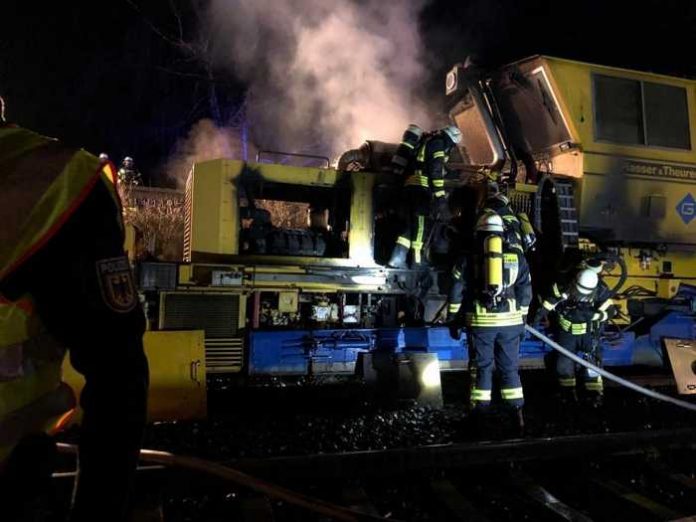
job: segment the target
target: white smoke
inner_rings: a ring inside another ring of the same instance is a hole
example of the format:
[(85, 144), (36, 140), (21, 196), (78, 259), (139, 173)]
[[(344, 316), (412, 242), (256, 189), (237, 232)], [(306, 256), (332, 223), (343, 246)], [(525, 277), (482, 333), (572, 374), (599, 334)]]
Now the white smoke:
[(422, 65), (422, 46), (418, 28), (418, 15), (425, 0), (211, 0), (207, 12), (207, 33), (214, 63), (231, 71), (248, 85), (247, 104), (247, 119), (255, 142), (261, 147), (288, 151), (321, 153), (335, 156), (348, 149), (357, 147), (366, 139), (398, 141), (405, 127), (412, 122), (427, 127), (430, 123), (425, 106), (415, 98), (415, 93), (424, 81), (425, 71)]
[(198, 162), (220, 158), (244, 159), (244, 152), (251, 158), (256, 152), (255, 146), (248, 144), (246, 152), (238, 129), (226, 127), (218, 127), (212, 120), (204, 119), (194, 124), (186, 137), (177, 142), (174, 153), (168, 160), (164, 170), (167, 174), (177, 185), (181, 190), (184, 186), (192, 165)]

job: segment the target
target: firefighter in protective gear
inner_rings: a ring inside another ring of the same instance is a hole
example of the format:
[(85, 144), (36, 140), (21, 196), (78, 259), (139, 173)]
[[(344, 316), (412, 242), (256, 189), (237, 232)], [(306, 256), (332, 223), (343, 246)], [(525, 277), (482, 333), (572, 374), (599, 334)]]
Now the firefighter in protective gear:
[(494, 186), (489, 197), (485, 200), (484, 210), (490, 210), (500, 215), (504, 222), (506, 231), (506, 238), (512, 244), (520, 246), (523, 250), (526, 253), (533, 248), (536, 242), (536, 236), (528, 216), (525, 212), (520, 212), (516, 213), (512, 208), (508, 197), (498, 190), (497, 186)]
[(132, 185), (137, 186), (142, 185), (142, 178), (140, 173), (135, 166), (133, 158), (129, 157), (125, 157), (118, 172), (118, 181), (125, 185)]
[[(128, 260), (123, 252), (123, 228), (120, 205), (114, 184), (115, 170), (112, 164), (100, 165), (98, 158), (84, 151), (70, 148), (57, 141), (10, 124), (0, 124), (0, 254), (0, 461), (14, 459), (13, 449), (23, 439), (56, 430), (72, 407), (59, 376), (64, 348), (69, 350), (73, 367), (85, 376), (86, 383), (79, 402), (84, 412), (79, 443), (79, 474), (75, 490), (72, 521), (123, 520), (145, 425), (148, 372), (142, 342), (144, 322)], [(4, 516), (9, 502), (29, 493), (7, 476), (0, 490)]]
[[(544, 297), (539, 315), (551, 312), (551, 322), (558, 344), (572, 352), (586, 358), (595, 364), (601, 364), (601, 355), (598, 351), (598, 337), (602, 325), (616, 313), (608, 289), (600, 279), (601, 263), (591, 263), (592, 268), (579, 269), (570, 283), (565, 285), (558, 283), (553, 284), (550, 292)], [(577, 380), (575, 363), (564, 356), (559, 356), (556, 365), (558, 382), (562, 392), (568, 399), (574, 399)], [(582, 375), (582, 386), (590, 398), (601, 396), (603, 389), (602, 377), (583, 368)]]
[(524, 255), (517, 249), (510, 246), (505, 239), (504, 221), (496, 212), (486, 211), (481, 214), (476, 226), (476, 249), (466, 277), (467, 287), (464, 303), (465, 323), (469, 330), (471, 366), (476, 375), (471, 395), (472, 405), (478, 413), (486, 412), (491, 403), (494, 366), (500, 375), (500, 395), (512, 416), (515, 428), (522, 429), (523, 423), (521, 411), (524, 401), (523, 391), (518, 371), (519, 345), (532, 296), (531, 277)]
[[(528, 217), (524, 212), (514, 213), (508, 198), (503, 193), (499, 192), (496, 185), (491, 194), (483, 204), (483, 212), (493, 212), (499, 215), (503, 221), (505, 240), (509, 248), (517, 250), (524, 254), (534, 247), (537, 238)], [(448, 299), (448, 318), (452, 319), (458, 312), (461, 305), (464, 270), (461, 261), (454, 264), (451, 274), (453, 284)]]
[[(424, 242), (426, 220), (431, 208), (431, 202), (434, 198), (435, 209), (441, 210), (446, 206), (446, 194), (444, 188), (445, 165), (448, 160), (451, 149), (461, 141), (461, 132), (454, 126), (449, 126), (421, 139), (415, 150), (415, 158), (403, 172), (405, 177), (401, 201), (402, 205), (401, 210), (403, 225), (387, 265), (394, 268), (403, 268), (407, 266), (409, 253), (411, 253), (413, 266), (420, 266), (422, 262), (422, 250)], [(407, 130), (406, 134), (416, 135), (415, 130)], [(405, 140), (400, 145), (407, 146), (412, 144)]]
[(424, 133), (423, 129), (415, 124), (410, 124), (404, 133), (401, 141), (391, 161), (391, 169), (397, 175), (402, 176), (407, 169), (412, 168), (412, 161), (415, 156), (416, 149)]

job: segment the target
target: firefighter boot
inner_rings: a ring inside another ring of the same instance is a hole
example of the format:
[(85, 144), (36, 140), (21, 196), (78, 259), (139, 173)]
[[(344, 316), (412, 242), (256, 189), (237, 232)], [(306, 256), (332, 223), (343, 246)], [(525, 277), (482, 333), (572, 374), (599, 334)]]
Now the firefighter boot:
[(490, 440), (494, 438), (494, 432), (493, 428), (495, 423), (491, 422), (491, 413), (488, 408), (480, 407), (474, 407), (471, 410), (465, 421), (464, 429), (465, 431), (465, 439), (475, 441), (486, 440)]
[(506, 439), (515, 439), (524, 437), (525, 433), (525, 422), (522, 407), (506, 407), (505, 410), (504, 424), (505, 430), (504, 435)]
[(387, 265), (388, 267), (401, 269), (407, 267), (407, 260), (409, 249), (403, 245), (397, 243), (394, 248), (390, 259)]
[(560, 391), (560, 401), (561, 405), (565, 408), (569, 407), (573, 408), (577, 406), (578, 402), (578, 397), (575, 387), (562, 387)]
[(525, 436), (525, 421), (523, 412), (523, 408), (516, 408), (513, 413), (512, 421), (513, 423), (513, 429), (516, 431), (518, 439)]
[(586, 406), (592, 409), (598, 409), (602, 408), (604, 403), (603, 399), (603, 395), (601, 392), (591, 391), (586, 391), (584, 395), (583, 400)]

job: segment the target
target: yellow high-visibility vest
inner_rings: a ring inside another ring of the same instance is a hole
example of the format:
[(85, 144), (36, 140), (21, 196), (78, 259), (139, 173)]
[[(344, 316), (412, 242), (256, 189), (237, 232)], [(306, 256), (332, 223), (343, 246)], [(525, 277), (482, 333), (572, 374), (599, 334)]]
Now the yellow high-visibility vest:
[[(55, 235), (79, 207), (97, 183), (104, 183), (118, 202), (114, 178), (115, 170), (111, 164), (101, 165), (96, 157), (82, 150), (71, 149), (54, 140), (15, 126), (0, 126), (0, 252), (0, 282), (22, 266)], [(71, 389), (61, 382), (61, 365), (65, 349), (47, 333), (35, 311), (31, 296), (26, 294), (13, 302), (0, 294), (0, 463), (24, 435), (41, 431), (52, 432), (63, 426), (76, 404)]]

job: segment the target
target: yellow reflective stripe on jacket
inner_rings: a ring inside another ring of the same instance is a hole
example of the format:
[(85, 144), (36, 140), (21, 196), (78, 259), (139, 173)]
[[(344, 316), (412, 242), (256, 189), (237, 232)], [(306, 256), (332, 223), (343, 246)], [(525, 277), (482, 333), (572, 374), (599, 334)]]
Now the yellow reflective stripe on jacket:
[(609, 307), (613, 305), (613, 301), (610, 299), (608, 299), (602, 303), (598, 308), (598, 310), (602, 311), (606, 311)]
[(515, 299), (512, 298), (507, 300), (510, 311), (504, 312), (490, 312), (477, 301), (474, 302), (474, 311), (466, 314), (466, 319), (469, 326), (491, 327), (504, 326), (514, 326), (523, 324), (522, 312), (517, 307)]
[(461, 303), (449, 303), (448, 306), (448, 312), (453, 313), (458, 313), (461, 308)]
[(432, 157), (435, 158), (444, 158), (445, 156), (445, 152), (443, 151), (437, 151), (433, 153)]
[(556, 305), (546, 300), (545, 299), (542, 303), (543, 308), (547, 310), (548, 311), (553, 311)]
[(433, 186), (436, 188), (444, 187), (445, 182), (444, 179), (433, 179), (432, 182)]
[(399, 245), (403, 246), (408, 249), (410, 249), (411, 245), (411, 240), (402, 236), (398, 236), (396, 243)]
[(487, 313), (483, 314), (469, 313), (466, 314), (467, 324), (470, 326), (491, 327), (523, 325), (523, 321), (520, 312), (503, 312), (501, 313)]
[(502, 399), (506, 400), (510, 400), (523, 399), (523, 387), (517, 387), (515, 388), (503, 388), (500, 390)]
[(575, 387), (576, 385), (576, 379), (575, 377), (571, 377), (569, 378), (559, 378), (558, 381), (560, 386), (563, 387)]
[(558, 319), (560, 327), (565, 331), (570, 333), (574, 335), (581, 335), (587, 333), (587, 323), (573, 323), (562, 315), (558, 315)]
[(429, 188), (429, 182), (427, 176), (422, 175), (422, 171), (418, 170), (408, 177), (405, 182), (405, 185), (412, 185), (426, 187), (424, 188)]
[(607, 320), (608, 318), (608, 313), (605, 311), (598, 311), (597, 313), (596, 311), (592, 318), (593, 321), (598, 321), (602, 322)]

